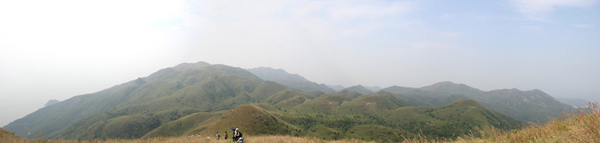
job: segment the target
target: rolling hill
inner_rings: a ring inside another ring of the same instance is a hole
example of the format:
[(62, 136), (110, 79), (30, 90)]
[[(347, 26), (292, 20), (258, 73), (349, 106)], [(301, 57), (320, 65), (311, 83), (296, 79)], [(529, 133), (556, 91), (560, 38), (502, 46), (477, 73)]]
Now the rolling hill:
[(442, 106), (451, 102), (459, 98), (472, 99), (490, 109), (499, 111), (516, 119), (529, 122), (538, 122), (545, 123), (552, 117), (560, 117), (560, 109), (567, 110), (571, 108), (570, 106), (559, 102), (551, 96), (539, 90), (522, 91), (515, 89), (505, 89), (488, 91), (484, 91), (462, 84), (458, 84), (450, 82), (440, 82), (432, 85), (419, 88), (414, 88), (393, 86), (383, 89), (400, 97), (407, 99), (419, 106)]
[[(60, 136), (66, 138), (76, 138), (81, 139), (114, 137), (125, 138), (137, 138), (141, 137), (158, 126), (196, 112), (211, 112), (234, 108), (239, 105), (250, 103), (249, 97), (257, 86), (261, 85), (262, 80), (243, 69), (220, 65), (211, 65), (204, 62), (180, 64), (174, 67), (160, 70), (147, 77), (141, 78), (94, 93), (77, 96), (41, 109), (7, 125), (15, 134), (28, 138), (33, 138), (30, 132), (42, 131), (41, 136), (49, 138), (54, 138)], [(128, 130), (135, 129), (135, 131)]]

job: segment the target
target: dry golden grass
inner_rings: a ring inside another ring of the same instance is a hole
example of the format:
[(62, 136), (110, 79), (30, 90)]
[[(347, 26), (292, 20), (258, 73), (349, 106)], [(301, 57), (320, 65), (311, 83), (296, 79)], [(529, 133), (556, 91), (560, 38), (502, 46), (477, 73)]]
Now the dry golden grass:
[(581, 107), (577, 112), (563, 112), (562, 118), (553, 119), (544, 125), (538, 124), (523, 128), (522, 130), (506, 131), (497, 130), (493, 128), (485, 128), (476, 133), (460, 136), (454, 141), (450, 141), (430, 140), (423, 137), (421, 138), (416, 138), (405, 140), (406, 143), (425, 143), (450, 142), (469, 143), (492, 142), (512, 143), (513, 142), (591, 142), (600, 142), (600, 107), (598, 103), (589, 103), (587, 109), (590, 112), (586, 113)]
[(13, 134), (8, 131), (4, 130), (0, 128), (0, 143), (26, 143), (31, 142), (25, 139), (20, 137)]
[[(0, 143), (65, 143), (233, 143), (231, 139), (227, 140), (217, 140), (213, 138), (209, 139), (202, 137), (161, 137), (145, 139), (134, 139), (130, 140), (126, 139), (118, 139), (96, 140), (86, 140), (82, 141), (70, 140), (65, 140), (61, 139), (57, 140), (39, 140), (31, 141), (18, 137), (12, 137), (8, 138), (0, 137)], [(303, 137), (281, 136), (253, 136), (249, 137), (244, 137), (245, 142), (254, 143), (362, 143), (364, 142), (359, 140), (353, 139), (346, 139), (335, 141), (329, 141), (317, 138), (311, 137)]]
[(354, 139), (345, 139), (334, 141), (328, 141), (313, 137), (302, 137), (282, 136), (258, 136), (254, 137), (251, 137), (244, 140), (250, 143), (362, 143), (365, 142), (360, 140)]

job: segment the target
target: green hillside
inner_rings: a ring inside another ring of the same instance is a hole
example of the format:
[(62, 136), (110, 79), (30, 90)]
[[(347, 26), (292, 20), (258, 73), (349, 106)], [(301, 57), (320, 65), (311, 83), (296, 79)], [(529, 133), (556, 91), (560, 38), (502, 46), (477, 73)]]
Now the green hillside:
[(383, 111), (396, 109), (400, 107), (407, 106), (413, 106), (413, 103), (405, 99), (395, 96), (388, 92), (382, 91), (377, 94), (373, 95), (369, 95), (367, 94), (360, 96), (355, 99), (345, 103), (340, 107), (341, 109), (356, 113), (377, 113)]
[(402, 141), (404, 137), (413, 138), (409, 135), (425, 133), (433, 137), (454, 138), (459, 135), (463, 134), (467, 134), (472, 130), (486, 126), (493, 126), (499, 129), (507, 130), (520, 128), (525, 123), (514, 119), (499, 112), (488, 109), (473, 100), (460, 99), (450, 104), (441, 107), (407, 106), (402, 106), (391, 100), (398, 97), (379, 94), (377, 95), (364, 95), (351, 101), (347, 101), (341, 105), (335, 103), (344, 99), (342, 95), (334, 94), (327, 94), (315, 99), (319, 102), (309, 101), (292, 110), (276, 113), (279, 118), (301, 129), (302, 133), (311, 136), (327, 139), (337, 139), (349, 137), (366, 140), (385, 141), (390, 140), (396, 142)]
[(225, 115), (220, 118), (220, 120), (200, 133), (203, 136), (214, 136), (218, 132), (222, 133), (225, 131), (231, 132), (230, 127), (236, 127), (240, 129), (244, 135), (289, 135), (294, 132), (298, 132), (298, 129), (294, 126), (287, 123), (279, 119), (278, 118), (262, 108), (254, 105), (242, 105), (232, 110)]
[(507, 115), (519, 120), (536, 123), (538, 122), (543, 123), (547, 122), (551, 117), (560, 117), (560, 109), (567, 110), (571, 108), (570, 106), (559, 102), (551, 96), (539, 90), (522, 91), (515, 89), (504, 89), (500, 90), (484, 91), (462, 84), (458, 84), (450, 82), (441, 82), (429, 86), (418, 88), (411, 88), (394, 86), (382, 89), (392, 93), (397, 96), (408, 100), (419, 106), (442, 106), (451, 102), (459, 98), (472, 99), (486, 107), (493, 110), (499, 111)]
[(162, 137), (177, 136), (181, 136), (188, 135), (197, 134), (204, 130), (218, 121), (220, 117), (219, 114), (203, 112), (198, 112), (200, 113), (195, 113), (164, 124), (148, 133), (141, 138), (150, 138), (162, 136)]
[(296, 90), (290, 89), (276, 93), (272, 95), (268, 98), (266, 99), (266, 103), (274, 105), (276, 107), (280, 110), (289, 110), (312, 99), (316, 99), (316, 96), (311, 94), (306, 94), (302, 92)]
[[(260, 99), (255, 101), (261, 101), (263, 94), (271, 94), (273, 89), (284, 89), (280, 85), (267, 83), (261, 84), (256, 78), (252, 79), (246, 77), (251, 77), (249, 73), (243, 73), (243, 70), (234, 68), (228, 68), (221, 65), (209, 66), (197, 69), (186, 69), (182, 81), (183, 87), (167, 96), (157, 98), (149, 102), (132, 104), (127, 106), (117, 108), (79, 120), (62, 132), (61, 136), (67, 138), (85, 139), (100, 138), (139, 138), (161, 125), (173, 121), (190, 114), (197, 112), (214, 112), (224, 110), (232, 109), (239, 105), (251, 103), (252, 98)], [(102, 133), (102, 131), (116, 131), (114, 130), (123, 131), (123, 133), (114, 134)], [(119, 126), (109, 126), (114, 122), (126, 122)], [(261, 93), (254, 93), (256, 88), (261, 85), (261, 90), (257, 90)], [(95, 125), (99, 126), (91, 130), (87, 127)], [(137, 122), (148, 123), (154, 123), (149, 125), (145, 124), (136, 124)], [(188, 72), (197, 73), (190, 75)], [(131, 127), (121, 128), (127, 125)], [(205, 76), (194, 76), (196, 75), (207, 75)], [(126, 117), (127, 120), (121, 120)], [(152, 89), (152, 86), (148, 87)], [(145, 97), (139, 98), (144, 99)]]
[(115, 86), (105, 90), (91, 94), (76, 96), (64, 101), (40, 109), (20, 119), (14, 121), (4, 127), (5, 128), (10, 128), (10, 131), (22, 137), (32, 139), (38, 135), (30, 134), (42, 130), (40, 136), (51, 138), (58, 136), (62, 130), (69, 126), (78, 120), (119, 106), (123, 106), (130, 98), (131, 93), (137, 90), (143, 85), (135, 82), (134, 80), (129, 82)]
[(419, 107), (413, 106), (401, 108), (384, 113), (388, 115), (385, 119), (391, 122), (392, 125), (402, 128), (409, 132), (416, 133), (423, 132), (423, 134), (432, 135), (435, 137), (452, 138), (462, 134), (467, 134), (476, 127), (491, 126), (500, 129), (518, 129), (523, 123), (499, 112), (488, 109), (471, 99), (460, 99), (448, 105), (437, 107)]
[(310, 112), (318, 112), (329, 113), (335, 111), (341, 105), (348, 101), (350, 101), (355, 98), (351, 96), (343, 94), (325, 94), (321, 96), (312, 100), (307, 101), (304, 103), (292, 109), (295, 111)]
[[(35, 132), (41, 130), (41, 136), (48, 138), (54, 138), (60, 136), (64, 138), (93, 138), (116, 137), (102, 131), (112, 131), (116, 122), (141, 122), (146, 124), (140, 125), (127, 125), (139, 130), (118, 135), (118, 137), (131, 138), (141, 137), (158, 126), (196, 112), (209, 112), (235, 108), (235, 106), (250, 103), (242, 97), (248, 97), (260, 83), (261, 79), (242, 69), (220, 65), (212, 65), (202, 62), (196, 63), (186, 63), (170, 68), (160, 70), (147, 77), (141, 78), (94, 93), (77, 96), (41, 109), (7, 125), (17, 135), (28, 138), (35, 138), (28, 132)], [(219, 103), (229, 103), (229, 107)]]

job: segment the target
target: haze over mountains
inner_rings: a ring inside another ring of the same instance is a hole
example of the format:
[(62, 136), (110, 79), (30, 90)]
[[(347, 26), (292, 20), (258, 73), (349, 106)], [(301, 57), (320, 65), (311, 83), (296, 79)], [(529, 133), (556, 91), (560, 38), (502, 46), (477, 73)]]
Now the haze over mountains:
[[(419, 88), (392, 86), (374, 92), (361, 85), (352, 86), (337, 92), (323, 84), (318, 84), (305, 79), (301, 76), (270, 68), (243, 69), (224, 65), (213, 65), (203, 62), (180, 64), (174, 67), (162, 69), (146, 77), (140, 78), (94, 93), (77, 96), (40, 109), (3, 127), (23, 137), (32, 138), (38, 136), (30, 133), (40, 131), (41, 136), (48, 138), (86, 139), (119, 138), (143, 138), (159, 136), (179, 136), (193, 134), (209, 135), (217, 131), (223, 131), (232, 126), (242, 127), (247, 135), (278, 134), (305, 136), (312, 136), (329, 139), (347, 138), (376, 139), (394, 132), (407, 136), (421, 132), (435, 134), (434, 136), (454, 138), (458, 134), (466, 133), (477, 126), (493, 126), (499, 129), (516, 129), (528, 122), (546, 122), (548, 118), (560, 116), (560, 109), (566, 110), (572, 106), (560, 102), (540, 90), (522, 91), (515, 89), (507, 89), (484, 91), (461, 84), (449, 82), (442, 82)], [(404, 138), (397, 137), (389, 140), (400, 141)]]
[(310, 81), (299, 75), (295, 74), (290, 74), (285, 71), (281, 69), (274, 69), (267, 67), (261, 67), (257, 68), (247, 69), (248, 71), (264, 80), (269, 80), (291, 88), (300, 90), (305, 91), (311, 91), (316, 90), (321, 91), (327, 93), (334, 93), (337, 91), (330, 88), (324, 84), (318, 84), (314, 82)]
[(591, 102), (583, 99), (578, 98), (572, 99), (574, 98), (555, 98), (559, 101), (566, 104), (576, 107), (585, 107)]

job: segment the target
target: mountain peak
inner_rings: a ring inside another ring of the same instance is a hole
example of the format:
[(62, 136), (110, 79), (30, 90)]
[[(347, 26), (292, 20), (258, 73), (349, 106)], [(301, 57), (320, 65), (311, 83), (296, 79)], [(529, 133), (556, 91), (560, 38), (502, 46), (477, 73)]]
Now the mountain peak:
[(440, 87), (455, 86), (462, 85), (464, 84), (460, 84), (449, 81), (445, 81), (441, 82), (435, 83), (429, 86), (425, 86), (427, 87), (431, 87), (432, 86), (436, 87)]
[(464, 84), (458, 83), (454, 83), (450, 81), (445, 81), (443, 82), (439, 82), (429, 86), (421, 87), (420, 89), (424, 90), (439, 91), (444, 91), (454, 93), (461, 93), (476, 92), (474, 93), (482, 92), (481, 90), (468, 86)]
[(136, 79), (135, 82), (136, 83), (142, 85), (140, 84), (144, 84), (147, 82), (145, 80), (140, 77)]
[(45, 105), (46, 106), (52, 105), (59, 102), (59, 101), (55, 99), (52, 99), (48, 101)]
[(355, 92), (363, 94), (373, 94), (374, 92), (368, 89), (361, 85), (357, 85), (355, 86), (349, 87), (342, 90), (346, 90)]
[(382, 90), (393, 93), (400, 94), (404, 94), (408, 92), (417, 89), (415, 88), (409, 87), (405, 87), (397, 86), (393, 85), (395, 86), (391, 86), (383, 89)]
[(257, 67), (259, 68), (245, 69), (252, 73), (261, 78), (264, 80), (273, 80), (277, 79), (292, 80), (304, 81), (311, 82), (309, 81), (303, 77), (297, 74), (291, 74), (286, 71), (282, 69), (276, 69), (269, 67)]
[(194, 63), (182, 63), (174, 67), (173, 68), (173, 69), (178, 70), (182, 70), (190, 68), (202, 67), (206, 66), (210, 66), (211, 64), (201, 61)]

